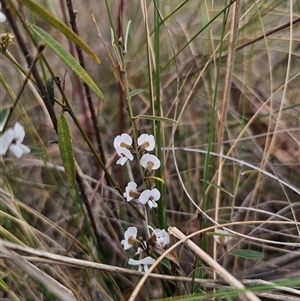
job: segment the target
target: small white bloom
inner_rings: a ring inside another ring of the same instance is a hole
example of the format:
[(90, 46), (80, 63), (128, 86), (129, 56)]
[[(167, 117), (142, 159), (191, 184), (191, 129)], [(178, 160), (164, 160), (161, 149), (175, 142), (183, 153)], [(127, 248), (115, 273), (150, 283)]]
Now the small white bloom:
[(0, 153), (1, 155), (5, 155), (11, 144), (13, 142), (14, 132), (12, 128), (10, 128), (6, 131), (5, 131), (3, 135), (1, 135), (0, 140)]
[(156, 229), (155, 228), (155, 233), (157, 240), (158, 243), (163, 247), (164, 247), (170, 244), (170, 240), (168, 232), (163, 229), (164, 230)]
[(159, 190), (157, 188), (153, 188), (155, 189), (149, 190), (148, 189), (142, 192), (139, 197), (139, 202), (144, 205), (145, 205), (147, 202), (150, 208), (155, 208), (158, 206), (156, 202), (158, 201), (161, 195)]
[(132, 247), (136, 241), (137, 232), (137, 228), (135, 227), (129, 227), (126, 231), (124, 235), (124, 237), (125, 239), (121, 241), (121, 244), (124, 245), (124, 250), (126, 250)]
[(131, 161), (133, 160), (133, 156), (131, 152), (132, 139), (128, 134), (124, 133), (123, 134), (116, 136), (114, 140), (114, 146), (118, 154), (121, 158), (115, 163), (119, 164), (124, 165), (128, 159)]
[(214, 238), (220, 245), (225, 246), (227, 245), (229, 241), (232, 237), (226, 235), (230, 235), (230, 233), (228, 231), (220, 229), (217, 229), (216, 231), (216, 235), (213, 235)]
[(155, 235), (156, 237), (156, 241), (163, 247), (164, 247), (170, 244), (170, 240), (168, 232), (163, 229), (164, 230), (159, 229), (155, 229), (152, 227), (148, 225), (148, 229), (149, 227), (152, 231), (152, 235)]
[(153, 135), (143, 134), (138, 138), (137, 142), (140, 149), (144, 149), (148, 151), (152, 151), (154, 149), (155, 145), (155, 140)]
[[(5, 13), (4, 15), (1, 11), (0, 13), (0, 21), (1, 23), (6, 21), (6, 18)], [(2, 4), (0, 1), (0, 11), (1, 9)]]
[(155, 261), (152, 257), (148, 256), (140, 260), (135, 260), (131, 258), (129, 259), (128, 264), (133, 265), (138, 265), (138, 271), (142, 271), (147, 272), (148, 270), (148, 265), (152, 265)]
[(124, 198), (126, 198), (127, 202), (131, 201), (132, 199), (136, 198), (140, 195), (137, 191), (137, 184), (134, 182), (129, 182), (126, 187), (125, 190), (125, 192), (123, 194)]
[(160, 161), (155, 155), (149, 154), (147, 153), (142, 156), (140, 162), (141, 166), (145, 168), (148, 171), (155, 170), (159, 168), (160, 166)]
[(12, 130), (12, 128), (11, 128), (6, 131), (0, 138), (0, 155), (5, 155), (8, 149), (18, 158), (21, 158), (23, 154), (26, 154), (30, 152), (30, 148), (21, 143), (24, 141), (25, 134), (24, 127), (20, 124), (17, 122)]

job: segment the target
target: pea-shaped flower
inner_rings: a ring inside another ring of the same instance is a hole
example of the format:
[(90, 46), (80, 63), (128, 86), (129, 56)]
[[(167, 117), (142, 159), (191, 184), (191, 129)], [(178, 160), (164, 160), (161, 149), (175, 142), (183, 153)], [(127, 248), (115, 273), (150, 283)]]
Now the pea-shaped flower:
[(232, 238), (232, 237), (228, 231), (227, 230), (217, 229), (216, 231), (216, 235), (213, 235), (215, 241), (217, 242), (224, 247), (226, 247), (228, 243)]
[(160, 160), (154, 155), (150, 154), (146, 153), (148, 154), (145, 154), (141, 157), (140, 162), (141, 166), (145, 168), (147, 172), (151, 171), (152, 170), (157, 170), (160, 166)]
[(155, 145), (155, 140), (153, 135), (145, 134), (141, 134), (143, 135), (139, 136), (138, 141), (137, 139), (138, 145), (140, 150), (152, 151), (154, 149)]
[(147, 204), (148, 204), (150, 208), (155, 208), (158, 206), (156, 202), (159, 200), (161, 195), (159, 190), (157, 188), (153, 188), (155, 189), (149, 190), (148, 189), (142, 192), (139, 197), (139, 202), (144, 205)]
[(126, 198), (127, 202), (131, 201), (131, 200), (139, 197), (140, 193), (138, 192), (137, 191), (137, 184), (134, 182), (129, 182), (127, 185), (123, 194), (124, 198)]
[(128, 134), (124, 133), (123, 134), (116, 136), (114, 140), (114, 146), (117, 152), (120, 157), (118, 161), (116, 163), (121, 165), (123, 166), (129, 158), (130, 162), (131, 161), (133, 160), (132, 149), (131, 144), (132, 146), (132, 139)]
[(24, 139), (25, 135), (24, 127), (21, 124), (17, 122), (14, 127), (15, 128), (10, 128), (6, 131), (4, 133), (0, 138), (0, 155), (5, 155), (8, 149), (9, 150), (18, 158), (21, 158), (23, 154), (26, 154), (30, 152), (30, 148), (23, 144), (22, 143)]
[(133, 246), (139, 245), (140, 243), (141, 242), (136, 239), (137, 233), (137, 228), (135, 227), (129, 227), (126, 231), (124, 235), (124, 240), (121, 241), (121, 244), (124, 245), (124, 250), (126, 250), (132, 247)]

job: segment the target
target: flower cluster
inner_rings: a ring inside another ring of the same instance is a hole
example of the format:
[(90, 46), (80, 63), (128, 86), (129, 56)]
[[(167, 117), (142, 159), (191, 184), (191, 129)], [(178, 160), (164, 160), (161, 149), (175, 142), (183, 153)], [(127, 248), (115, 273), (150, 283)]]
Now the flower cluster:
[[(114, 140), (114, 146), (118, 155), (120, 156), (116, 163), (123, 166), (128, 160), (132, 161), (134, 158), (133, 154), (135, 153), (132, 146), (133, 140), (128, 134), (124, 133), (123, 134), (116, 136)], [(155, 144), (154, 135), (143, 134), (137, 139), (138, 149), (139, 153), (143, 153), (147, 151), (151, 151), (155, 148)], [(141, 166), (145, 168), (147, 172), (158, 169), (160, 166), (160, 161), (156, 156), (151, 154), (144, 153), (140, 159)]]
[(129, 202), (134, 199), (138, 199), (140, 203), (144, 205), (147, 203), (151, 210), (151, 208), (155, 208), (158, 206), (156, 202), (159, 200), (161, 195), (159, 190), (156, 188), (149, 190), (148, 188), (141, 193), (140, 194), (137, 190), (137, 184), (134, 182), (129, 182), (127, 185), (123, 194), (124, 198)]
[(23, 144), (22, 143), (24, 139), (25, 135), (24, 127), (20, 124), (17, 122), (14, 127), (15, 128), (10, 128), (5, 131), (0, 137), (0, 155), (5, 155), (9, 149), (17, 158), (21, 158), (23, 154), (31, 153), (30, 152), (30, 148)]
[(120, 243), (124, 246), (124, 250), (128, 250), (132, 247), (136, 247), (137, 251), (133, 257), (138, 256), (138, 260), (131, 258), (129, 259), (128, 264), (131, 265), (138, 266), (138, 271), (142, 271), (147, 272), (148, 270), (148, 265), (154, 264), (155, 260), (149, 255), (150, 251), (150, 246), (160, 245), (158, 246), (163, 247), (169, 245), (170, 241), (168, 233), (164, 230), (158, 229), (154, 229), (148, 225), (148, 227), (153, 231), (151, 237), (146, 241), (141, 240), (143, 239), (137, 240), (137, 227), (129, 227), (125, 233), (124, 238)]
[[(116, 163), (123, 166), (128, 160), (133, 161), (134, 157), (137, 157), (141, 166), (145, 169), (145, 175), (148, 175), (152, 171), (157, 170), (161, 164), (159, 159), (155, 155), (148, 153), (154, 150), (155, 146), (155, 140), (153, 135), (145, 134), (140, 135), (137, 140), (137, 145), (133, 147), (133, 139), (128, 134), (124, 133), (114, 138), (114, 146), (119, 157)], [(169, 235), (165, 230), (157, 229), (148, 226), (148, 228), (152, 230), (151, 236), (148, 229), (149, 237), (147, 241), (145, 241), (141, 238), (137, 239), (137, 227), (129, 227), (125, 233), (125, 237), (121, 242), (125, 250), (135, 247), (137, 251), (133, 257), (128, 260), (128, 265), (138, 265), (138, 270), (147, 272), (148, 266), (154, 263), (155, 261), (151, 256), (152, 250), (165, 248), (170, 242)], [(134, 181), (130, 181), (125, 188), (123, 196), (128, 202), (137, 199), (141, 205), (148, 205), (150, 209), (158, 207), (157, 201), (161, 198), (161, 193), (157, 188), (147, 189), (141, 192), (138, 192), (138, 186)]]
[[(140, 156), (141, 154), (140, 162), (141, 166), (145, 168), (145, 172), (148, 173), (153, 170), (157, 170), (160, 166), (160, 160), (154, 155), (147, 153), (149, 151), (153, 151), (155, 147), (155, 140), (153, 135), (145, 134), (141, 134), (137, 140), (138, 150)], [(158, 189), (147, 189), (140, 193), (137, 190), (137, 184), (131, 180), (127, 185), (123, 194), (124, 198), (129, 202), (134, 199), (138, 199), (140, 203), (144, 205), (147, 204), (151, 208), (155, 208), (158, 206), (156, 202), (159, 200), (161, 195)], [(133, 161), (134, 157), (133, 154), (135, 153), (132, 146), (133, 140), (128, 134), (124, 133), (114, 138), (114, 146), (117, 152), (120, 157), (116, 163), (121, 165), (125, 164), (127, 160)]]

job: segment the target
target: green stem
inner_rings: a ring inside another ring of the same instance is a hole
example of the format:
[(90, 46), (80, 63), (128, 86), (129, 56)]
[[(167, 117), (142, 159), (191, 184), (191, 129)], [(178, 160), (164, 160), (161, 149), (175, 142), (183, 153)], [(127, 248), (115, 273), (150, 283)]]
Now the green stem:
[[(160, 71), (161, 73), (160, 62), (160, 27), (159, 4), (159, 0), (154, 1), (155, 6), (154, 13), (154, 38), (155, 46), (154, 44), (155, 50), (155, 92), (156, 96), (155, 103), (155, 111), (153, 115), (157, 116), (162, 117), (161, 106), (161, 94), (160, 92), (161, 88), (161, 84), (160, 80), (161, 78)], [(163, 173), (163, 151), (162, 153), (163, 141), (162, 126), (161, 121), (153, 121), (153, 132), (155, 132), (157, 148), (156, 146), (156, 155), (161, 162), (161, 168), (157, 172), (157, 176), (162, 179)], [(160, 201), (160, 205), (158, 207), (158, 216), (161, 228), (166, 228), (166, 214), (165, 216), (166, 203), (163, 192), (163, 184), (160, 182), (157, 183), (157, 188), (161, 193), (162, 197)]]

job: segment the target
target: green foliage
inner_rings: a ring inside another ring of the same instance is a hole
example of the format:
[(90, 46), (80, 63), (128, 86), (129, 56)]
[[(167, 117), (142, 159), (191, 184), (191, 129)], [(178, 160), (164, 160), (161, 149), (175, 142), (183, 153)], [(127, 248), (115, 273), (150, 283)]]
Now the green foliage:
[(260, 252), (252, 250), (242, 249), (237, 249), (230, 252), (230, 254), (235, 256), (244, 258), (249, 259), (257, 260), (259, 259), (263, 259), (264, 257), (264, 255)]
[(49, 46), (66, 65), (71, 68), (71, 70), (75, 72), (79, 77), (81, 79), (97, 94), (100, 99), (103, 99), (104, 96), (99, 88), (89, 75), (80, 65), (69, 52), (64, 49), (61, 45), (46, 32), (42, 29), (37, 26), (32, 24), (30, 27), (35, 34)]
[(66, 175), (72, 187), (75, 187), (76, 183), (76, 170), (74, 154), (73, 146), (72, 141), (71, 134), (67, 120), (64, 114), (65, 113), (60, 113), (57, 120), (58, 134), (58, 143), (62, 159), (63, 165), (64, 166)]
[(82, 39), (77, 35), (67, 26), (61, 21), (53, 15), (42, 6), (34, 1), (28, 0), (20, 0), (19, 2), (23, 4), (29, 9), (44, 20), (62, 33), (76, 44), (90, 56), (95, 62), (99, 64), (100, 63), (100, 59), (98, 57)]

